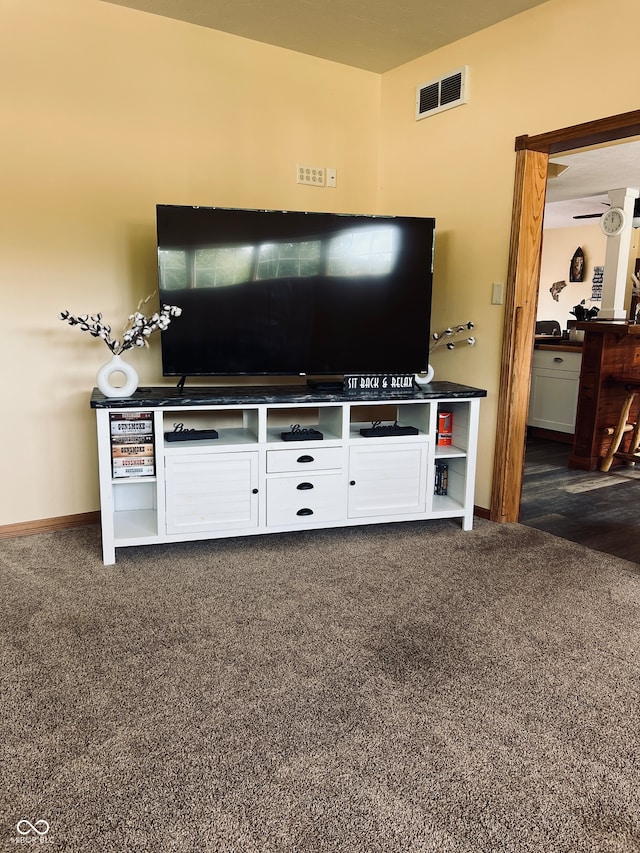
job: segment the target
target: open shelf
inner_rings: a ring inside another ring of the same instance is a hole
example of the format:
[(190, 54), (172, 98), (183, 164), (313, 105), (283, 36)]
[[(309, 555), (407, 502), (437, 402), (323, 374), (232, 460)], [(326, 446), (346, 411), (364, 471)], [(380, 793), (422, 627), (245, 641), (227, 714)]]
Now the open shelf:
[[(211, 410), (192, 410), (163, 413), (163, 437), (165, 453), (201, 452), (207, 448), (230, 447), (255, 444), (259, 441), (259, 417), (257, 408), (231, 408)], [(198, 438), (175, 441), (167, 440), (165, 434), (173, 431), (184, 432), (192, 429), (197, 431), (216, 430), (219, 438)]]
[[(306, 445), (313, 441), (340, 441), (342, 437), (342, 407), (338, 405), (328, 405), (323, 407), (316, 406), (276, 407), (268, 407), (266, 415), (267, 442), (291, 447)], [(294, 426), (303, 429), (313, 429), (322, 433), (322, 439), (316, 438), (309, 441), (284, 441), (281, 433), (290, 431)]]
[(447, 401), (447, 403), (438, 403), (438, 413), (446, 411), (452, 414), (452, 445), (438, 445), (436, 436), (436, 454), (439, 456), (456, 456), (466, 454), (466, 450), (469, 446), (470, 437), (469, 432), (470, 425), (469, 416), (469, 407), (463, 403), (455, 401)]
[(140, 539), (146, 537), (153, 541), (158, 535), (157, 510), (146, 509), (136, 510), (119, 511), (114, 513), (114, 538), (118, 544), (122, 544), (126, 540), (135, 540), (137, 544), (143, 544)]
[(447, 460), (447, 495), (433, 494), (433, 510), (438, 512), (449, 511), (459, 511), (464, 506), (465, 502), (467, 470), (466, 459), (466, 454), (461, 454), (458, 456), (444, 456)]
[(114, 528), (114, 536), (116, 540), (135, 539), (142, 537), (153, 537), (158, 535), (157, 488), (157, 478), (149, 478), (123, 481), (117, 480), (113, 482)]
[(450, 496), (448, 495), (433, 495), (432, 512), (435, 514), (444, 514), (448, 513), (454, 516), (460, 515), (463, 505)]
[[(358, 403), (350, 405), (349, 428), (349, 437), (353, 440), (373, 441), (422, 440), (430, 433), (430, 415), (431, 407), (429, 403), (422, 403), (394, 401), (386, 403)], [(378, 421), (385, 425), (397, 423), (401, 426), (410, 426), (418, 429), (418, 435), (392, 435), (369, 437), (362, 436), (360, 432), (361, 428), (369, 428)]]
[(461, 457), (465, 457), (468, 453), (465, 449), (451, 445), (435, 445), (435, 457), (438, 459)]

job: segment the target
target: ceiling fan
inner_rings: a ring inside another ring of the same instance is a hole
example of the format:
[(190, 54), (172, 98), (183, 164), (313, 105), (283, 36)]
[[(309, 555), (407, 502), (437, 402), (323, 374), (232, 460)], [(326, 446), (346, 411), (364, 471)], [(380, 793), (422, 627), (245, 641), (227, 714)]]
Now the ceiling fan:
[[(584, 219), (599, 218), (603, 215), (604, 211), (601, 212), (585, 214), (574, 215), (572, 218), (576, 220), (580, 219)], [(610, 207), (610, 203), (601, 202), (606, 208)]]
[[(640, 197), (635, 199), (634, 207), (633, 224), (634, 227), (640, 227), (640, 221), (636, 221), (640, 219)], [(602, 212), (574, 215), (572, 218), (576, 220), (584, 219), (601, 218), (605, 211), (600, 211)], [(608, 202), (601, 202), (607, 209), (611, 206)]]

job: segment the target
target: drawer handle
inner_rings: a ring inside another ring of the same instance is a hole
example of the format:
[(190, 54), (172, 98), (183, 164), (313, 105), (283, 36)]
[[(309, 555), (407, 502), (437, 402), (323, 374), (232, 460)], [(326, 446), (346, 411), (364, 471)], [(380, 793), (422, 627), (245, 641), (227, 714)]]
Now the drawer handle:
[(303, 455), (299, 457), (298, 456), (297, 462), (300, 463), (309, 463), (314, 461), (314, 457), (310, 455)]
[(301, 508), (301, 509), (297, 511), (296, 515), (299, 516), (308, 516), (313, 515), (313, 510), (309, 508)]
[(561, 357), (554, 357), (553, 361), (556, 363), (561, 363), (563, 362), (563, 358)]
[(298, 484), (296, 488), (299, 490), (309, 490), (314, 488), (314, 484), (307, 482), (303, 482)]

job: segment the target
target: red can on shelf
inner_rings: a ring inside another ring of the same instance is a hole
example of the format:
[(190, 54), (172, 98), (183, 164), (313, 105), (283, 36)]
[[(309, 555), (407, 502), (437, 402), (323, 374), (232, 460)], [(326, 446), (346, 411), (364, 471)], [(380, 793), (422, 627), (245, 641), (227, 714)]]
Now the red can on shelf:
[(451, 412), (440, 411), (438, 414), (437, 443), (439, 446), (452, 445), (452, 435), (453, 413)]

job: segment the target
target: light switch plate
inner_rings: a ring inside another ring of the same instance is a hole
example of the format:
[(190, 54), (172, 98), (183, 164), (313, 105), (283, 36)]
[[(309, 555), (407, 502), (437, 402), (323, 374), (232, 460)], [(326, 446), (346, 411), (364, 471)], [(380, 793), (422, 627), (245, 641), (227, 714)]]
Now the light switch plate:
[(499, 282), (494, 282), (492, 285), (492, 296), (491, 303), (498, 305), (503, 304), (504, 300), (504, 284)]

